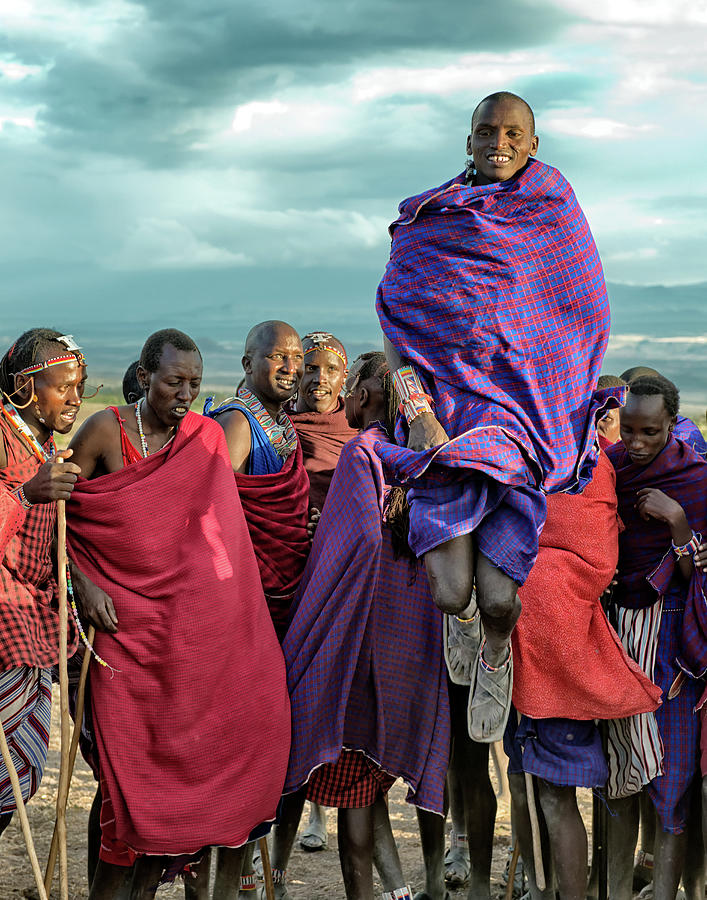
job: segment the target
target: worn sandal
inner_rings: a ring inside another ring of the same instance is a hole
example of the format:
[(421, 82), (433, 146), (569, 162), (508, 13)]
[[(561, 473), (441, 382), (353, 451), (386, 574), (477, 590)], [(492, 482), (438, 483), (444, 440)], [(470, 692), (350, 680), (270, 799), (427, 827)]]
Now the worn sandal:
[(481, 620), (478, 606), (473, 616), (466, 621), (455, 616), (449, 615), (443, 615), (443, 641), (444, 655), (450, 679), (453, 683), (467, 686), (471, 684), (474, 669), (477, 663), (478, 651), (481, 640)]
[(457, 834), (452, 828), (450, 836), (450, 847), (445, 851), (444, 864), (444, 880), (449, 887), (456, 888), (466, 885), (470, 875), (470, 859), (466, 835)]
[(483, 659), (484, 641), (478, 651), (477, 664), (470, 689), (467, 712), (469, 734), (472, 740), (482, 743), (492, 743), (503, 739), (511, 705), (513, 681), (513, 666), (512, 651), (510, 645), (507, 659), (497, 668), (490, 667)]

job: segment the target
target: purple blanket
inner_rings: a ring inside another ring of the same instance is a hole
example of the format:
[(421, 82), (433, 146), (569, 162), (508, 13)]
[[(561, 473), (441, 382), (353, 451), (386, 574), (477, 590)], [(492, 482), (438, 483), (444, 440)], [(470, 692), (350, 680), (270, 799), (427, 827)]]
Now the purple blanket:
[(337, 760), (343, 747), (364, 751), (387, 772), (403, 778), (409, 786), (408, 801), (442, 815), (450, 736), (446, 673), (442, 652), (442, 618), (431, 599), (423, 565), (393, 558), (389, 529), (382, 526), (382, 510), (385, 492), (381, 461), (372, 448), (388, 437), (382, 428), (374, 426), (345, 444), (334, 475), (299, 591), (291, 623), (283, 644), (292, 709), (292, 740), (285, 792), (292, 792), (305, 783), (316, 766)]
[(453, 441), (440, 448), (416, 454), (403, 446), (383, 445), (379, 451), (385, 463), (401, 482), (418, 477), (435, 464), (421, 484), (440, 478), (440, 469), (477, 470), (504, 484), (577, 492), (589, 481), (596, 459), (593, 424), (599, 411), (615, 404), (621, 390), (594, 391), (609, 333), (609, 307), (602, 269), (590, 230), (569, 184), (557, 170), (533, 159), (521, 175), (506, 182), (477, 187), (464, 185), (463, 176), (401, 203), (399, 219), (391, 226), (392, 254), (378, 291), (377, 308), (383, 331), (402, 356), (417, 368), (436, 404), (436, 414)]
[(707, 574), (695, 570), (688, 586), (677, 572), (676, 558), (671, 549), (671, 536), (669, 526), (657, 520), (644, 520), (636, 510), (637, 491), (649, 487), (659, 489), (679, 503), (685, 511), (690, 527), (707, 539), (707, 463), (694, 449), (672, 435), (661, 453), (646, 467), (632, 463), (623, 443), (619, 442), (609, 448), (606, 452), (616, 471), (617, 481), (618, 512), (626, 528), (619, 537), (619, 578), (613, 597), (618, 605), (631, 608), (640, 608), (654, 604), (661, 595), (673, 605), (684, 609), (678, 664), (692, 677), (701, 677), (707, 670)]

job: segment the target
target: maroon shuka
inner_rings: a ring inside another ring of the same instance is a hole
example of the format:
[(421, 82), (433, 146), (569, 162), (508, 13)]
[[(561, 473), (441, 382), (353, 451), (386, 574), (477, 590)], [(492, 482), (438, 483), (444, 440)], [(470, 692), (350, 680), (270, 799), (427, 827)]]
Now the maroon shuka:
[(303, 572), (311, 545), (307, 534), (309, 480), (303, 462), (302, 449), (298, 440), (296, 448), (286, 459), (280, 471), (275, 473), (254, 475), (235, 473), (235, 481), (258, 564), (263, 588), (276, 632), (281, 640), (286, 631), (291, 603)]
[[(51, 546), (56, 524), (56, 503), (38, 503), (24, 513), (16, 501), (8, 495), (2, 523), (3, 545), (0, 550), (0, 671), (20, 666), (47, 668), (59, 661), (59, 617), (56, 602), (57, 587), (52, 565)], [(24, 442), (4, 418), (0, 417), (0, 437), (4, 442), (7, 455), (7, 466), (0, 470), (0, 483), (9, 491), (30, 480), (42, 464), (29, 450)], [(78, 635), (71, 617), (69, 621), (68, 648), (70, 657), (77, 648)]]
[(215, 423), (190, 411), (171, 442), (161, 450), (118, 471), (87, 481), (80, 478), (67, 505), (69, 551), (81, 570), (113, 599), (118, 620), (118, 633), (96, 633), (95, 649), (116, 671), (91, 665), (91, 701), (102, 784), (107, 788), (115, 815), (112, 825), (117, 840), (135, 852), (156, 855), (192, 854), (207, 845), (237, 846), (245, 843), (254, 827), (274, 817), (284, 780), (289, 748), (290, 716), (283, 659), (264, 599), (258, 568), (239, 501), (223, 430)]
[(309, 499), (310, 505), (322, 511), (335, 468), (344, 445), (359, 433), (350, 427), (346, 419), (343, 400), (339, 397), (335, 408), (326, 414), (312, 411), (297, 412), (292, 404), (286, 410), (294, 426), (302, 446), (304, 465), (309, 477), (310, 485)]

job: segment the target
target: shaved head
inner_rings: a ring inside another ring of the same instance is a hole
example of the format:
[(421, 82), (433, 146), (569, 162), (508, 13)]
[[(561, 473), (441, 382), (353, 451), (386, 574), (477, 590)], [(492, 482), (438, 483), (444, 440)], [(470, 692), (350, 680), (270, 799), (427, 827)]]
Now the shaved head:
[(521, 104), (524, 108), (527, 114), (531, 128), (531, 134), (535, 135), (535, 119), (533, 111), (529, 104), (521, 97), (510, 92), (503, 91), (493, 93), (482, 99), (476, 107), (472, 115), (471, 125), (473, 130), (475, 121), (480, 110), (486, 103), (490, 103), (494, 104), (498, 102), (511, 101)]
[(640, 377), (647, 376), (658, 376), (662, 377), (658, 371), (650, 367), (642, 366), (636, 366), (628, 369), (620, 376), (623, 380), (629, 383)]
[(294, 334), (299, 342), (299, 336), (296, 330), (287, 323), (279, 320), (267, 320), (256, 325), (250, 330), (246, 338), (245, 349), (245, 355), (249, 356), (259, 350), (261, 352), (269, 350), (277, 341), (280, 338)]

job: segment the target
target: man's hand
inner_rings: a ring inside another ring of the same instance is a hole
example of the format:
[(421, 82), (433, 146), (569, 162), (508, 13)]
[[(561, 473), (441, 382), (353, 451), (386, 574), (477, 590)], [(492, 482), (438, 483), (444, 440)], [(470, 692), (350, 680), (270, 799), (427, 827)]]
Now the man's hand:
[[(69, 462), (59, 462), (55, 459), (50, 459), (41, 466), (33, 477), (23, 485), (24, 493), (28, 501), (33, 504), (40, 504), (69, 499), (81, 470), (77, 465)], [(60, 451), (59, 458), (65, 459), (71, 455), (73, 451), (67, 450)]]
[(638, 512), (646, 520), (652, 518), (664, 522), (674, 531), (682, 532), (687, 529), (686, 542), (691, 536), (691, 531), (687, 525), (687, 520), (681, 505), (662, 491), (654, 488), (644, 488), (637, 492), (638, 500), (636, 506)]
[(118, 622), (113, 602), (109, 596), (86, 576), (72, 563), (71, 568), (72, 579), (78, 607), (83, 620), (93, 624), (97, 630), (116, 634)]
[(449, 439), (444, 429), (433, 413), (422, 413), (413, 419), (409, 426), (408, 448), (414, 451), (419, 452), (447, 443)]
[(695, 567), (702, 572), (707, 571), (707, 544), (700, 544), (694, 558)]
[(307, 524), (307, 531), (310, 542), (313, 541), (317, 525), (321, 515), (319, 509), (311, 506), (309, 513), (309, 520)]

